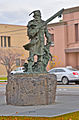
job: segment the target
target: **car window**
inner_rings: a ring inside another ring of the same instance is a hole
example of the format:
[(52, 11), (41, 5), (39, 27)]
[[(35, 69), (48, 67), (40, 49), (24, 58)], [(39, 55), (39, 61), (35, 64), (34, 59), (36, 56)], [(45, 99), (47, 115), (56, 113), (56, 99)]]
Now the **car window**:
[(15, 71), (20, 71), (21, 69), (21, 67), (18, 67), (18, 69), (17, 67)]
[(19, 70), (21, 68), (16, 68), (16, 70)]
[(65, 72), (65, 70), (61, 69), (56, 69), (56, 72)]
[(49, 72), (56, 72), (56, 69), (54, 69)]
[(67, 68), (68, 70), (73, 71), (77, 71), (77, 69), (71, 68)]

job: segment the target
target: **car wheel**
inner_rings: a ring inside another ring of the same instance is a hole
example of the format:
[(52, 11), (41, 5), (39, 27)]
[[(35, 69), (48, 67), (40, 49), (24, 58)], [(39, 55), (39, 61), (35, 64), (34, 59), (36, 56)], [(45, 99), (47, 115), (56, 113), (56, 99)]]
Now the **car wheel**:
[(62, 80), (62, 84), (66, 85), (67, 83), (68, 85), (69, 81), (67, 77), (63, 77)]

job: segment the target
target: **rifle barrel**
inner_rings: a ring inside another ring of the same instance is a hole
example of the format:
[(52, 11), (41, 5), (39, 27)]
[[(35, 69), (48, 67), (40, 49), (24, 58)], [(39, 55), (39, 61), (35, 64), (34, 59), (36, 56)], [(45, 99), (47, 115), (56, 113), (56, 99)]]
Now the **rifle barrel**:
[(63, 13), (64, 9), (65, 8), (62, 9), (55, 14), (44, 22), (42, 25), (43, 26), (50, 22), (51, 21), (58, 16), (59, 16)]

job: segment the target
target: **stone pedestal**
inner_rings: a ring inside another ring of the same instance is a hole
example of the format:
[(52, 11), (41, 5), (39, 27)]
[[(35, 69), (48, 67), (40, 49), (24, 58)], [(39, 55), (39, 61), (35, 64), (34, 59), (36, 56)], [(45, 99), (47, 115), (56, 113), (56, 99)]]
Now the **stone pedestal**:
[(8, 83), (6, 87), (6, 100), (7, 104), (16, 105), (44, 105), (51, 104), (55, 103), (56, 89), (57, 79), (56, 81), (56, 76), (51, 74), (20, 74), (16, 75), (11, 75), (9, 78)]

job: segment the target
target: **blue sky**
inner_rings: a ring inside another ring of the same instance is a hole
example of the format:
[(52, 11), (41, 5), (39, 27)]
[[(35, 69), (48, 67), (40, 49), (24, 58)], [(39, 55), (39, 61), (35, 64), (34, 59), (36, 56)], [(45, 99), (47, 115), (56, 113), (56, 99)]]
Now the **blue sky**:
[(32, 19), (32, 16), (29, 16), (29, 12), (30, 13), (35, 10), (39, 9), (41, 11), (42, 15), (42, 19), (45, 20), (61, 9), (63, 8), (67, 9), (65, 8), (69, 8), (79, 6), (79, 0), (0, 0), (0, 24), (10, 24), (23, 25), (27, 25), (28, 21)]

